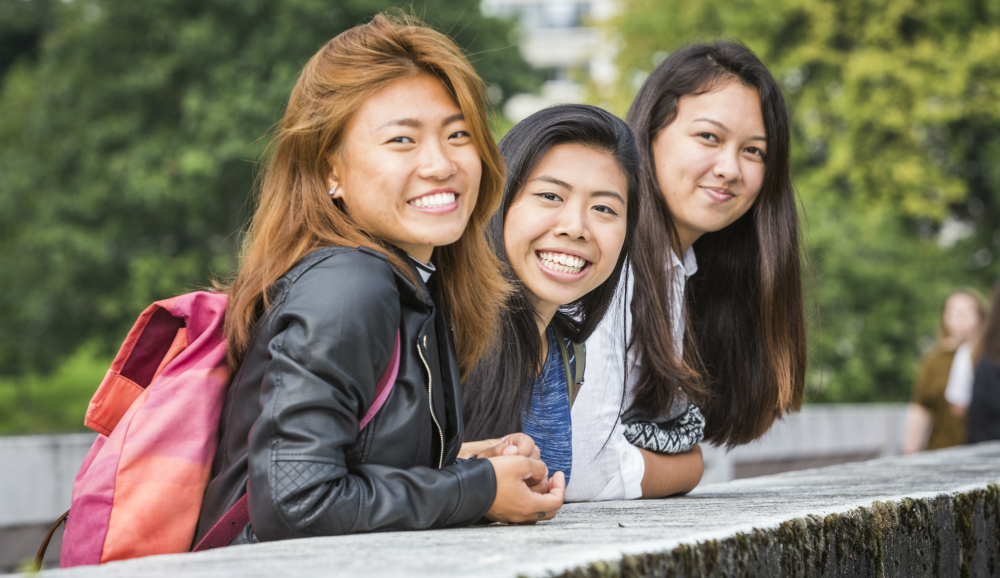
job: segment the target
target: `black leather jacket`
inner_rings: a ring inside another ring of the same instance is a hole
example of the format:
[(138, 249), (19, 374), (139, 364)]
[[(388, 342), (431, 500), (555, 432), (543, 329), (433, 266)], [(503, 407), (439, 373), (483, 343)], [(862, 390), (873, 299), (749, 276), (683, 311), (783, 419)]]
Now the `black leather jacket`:
[[(469, 525), (479, 520), (492, 505), (496, 492), (495, 474), (489, 460), (454, 461), (463, 439), (458, 365), (449, 327), (414, 268), (415, 285), (393, 270), (383, 255), (364, 249), (332, 247), (311, 252), (271, 287), (271, 309), (257, 324), (255, 337), (230, 386), (222, 414), (220, 439), (193, 543), (197, 543), (247, 490), (251, 523), (232, 544), (322, 535), (335, 535), (385, 530), (410, 530)], [(359, 422), (374, 401), (376, 383), (387, 367), (394, 350), (397, 329), (402, 343), (398, 377), (383, 407), (359, 435)]]

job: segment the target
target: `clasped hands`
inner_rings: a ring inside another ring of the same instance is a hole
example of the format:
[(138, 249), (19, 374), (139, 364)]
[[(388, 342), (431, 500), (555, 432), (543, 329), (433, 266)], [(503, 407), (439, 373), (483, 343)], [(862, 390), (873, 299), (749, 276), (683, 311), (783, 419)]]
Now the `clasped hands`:
[(566, 486), (564, 474), (558, 471), (549, 479), (547, 466), (540, 459), (540, 453), (531, 437), (523, 433), (515, 433), (499, 438), (463, 443), (458, 458), (472, 458), (489, 459), (496, 475), (497, 491), (495, 501), (484, 517), (492, 521), (508, 523), (533, 524), (541, 520), (553, 519), (562, 505)]

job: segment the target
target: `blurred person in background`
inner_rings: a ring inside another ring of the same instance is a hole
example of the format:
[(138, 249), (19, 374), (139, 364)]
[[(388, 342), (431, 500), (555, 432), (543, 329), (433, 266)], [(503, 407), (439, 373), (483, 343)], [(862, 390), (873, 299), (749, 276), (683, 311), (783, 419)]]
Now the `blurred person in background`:
[[(973, 347), (976, 341), (975, 334), (959, 345), (955, 352), (949, 372), (945, 394), (951, 413), (964, 420), (971, 399), (974, 375)], [(979, 327), (986, 320), (986, 305), (985, 301), (978, 292), (972, 289), (963, 289), (962, 291), (974, 297), (978, 306), (978, 313)]]
[(1000, 283), (996, 283), (993, 288), (989, 311), (983, 332), (972, 348), (972, 356), (975, 363), (975, 371), (971, 398), (968, 408), (967, 417), (968, 421), (967, 434), (967, 443), (975, 443), (992, 440), (1000, 440)]
[(961, 345), (974, 337), (980, 328), (985, 312), (981, 299), (971, 290), (964, 289), (953, 292), (946, 300), (942, 310), (937, 342), (934, 348), (924, 359), (915, 380), (911, 404), (908, 409), (906, 436), (902, 453), (907, 454), (926, 449), (937, 449), (959, 445), (965, 443), (965, 421), (958, 411), (954, 411), (945, 397), (945, 393), (956, 352)]

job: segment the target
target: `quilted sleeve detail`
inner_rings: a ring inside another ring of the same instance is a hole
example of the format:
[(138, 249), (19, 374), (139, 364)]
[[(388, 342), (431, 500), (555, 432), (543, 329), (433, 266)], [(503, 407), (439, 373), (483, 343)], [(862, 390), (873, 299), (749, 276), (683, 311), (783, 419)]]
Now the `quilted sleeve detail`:
[(441, 470), (419, 467), (405, 469), (372, 464), (348, 465), (346, 454), (357, 442), (360, 420), (375, 399), (376, 382), (390, 362), (400, 321), (399, 297), (390, 268), (383, 260), (350, 250), (317, 263), (291, 283), (284, 301), (271, 316), (272, 337), (268, 345), (269, 361), (262, 380), (260, 392), (261, 415), (250, 430), (248, 507), (253, 531), (261, 541), (388, 530), (417, 530), (473, 523), (492, 503), (496, 490), (490, 490), (491, 465), (485, 460), (480, 464), (457, 464)]
[(348, 473), (345, 468), (327, 463), (307, 461), (290, 461), (274, 460), (271, 466), (272, 484), (275, 501), (279, 503), (284, 518), (293, 523), (299, 531), (312, 535), (339, 535), (349, 533), (357, 520), (359, 508), (350, 506), (341, 496), (342, 492), (330, 490), (343, 488), (342, 478)]

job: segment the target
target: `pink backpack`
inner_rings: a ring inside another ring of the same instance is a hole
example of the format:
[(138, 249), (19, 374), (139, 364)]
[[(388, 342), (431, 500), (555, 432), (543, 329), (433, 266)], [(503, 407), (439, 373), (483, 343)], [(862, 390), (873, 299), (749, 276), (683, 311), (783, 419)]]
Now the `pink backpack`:
[[(99, 433), (75, 479), (61, 553), (62, 568), (158, 554), (189, 552), (218, 442), (220, 416), (230, 378), (223, 327), (227, 296), (219, 293), (196, 292), (154, 303), (139, 316), (87, 409), (85, 424)], [(245, 495), (209, 532), (194, 550), (227, 545), (249, 520)], [(398, 333), (394, 355), (376, 387), (376, 399), (359, 425), (363, 429), (387, 399), (398, 372), (400, 343)], [(47, 540), (35, 562), (39, 565)]]

